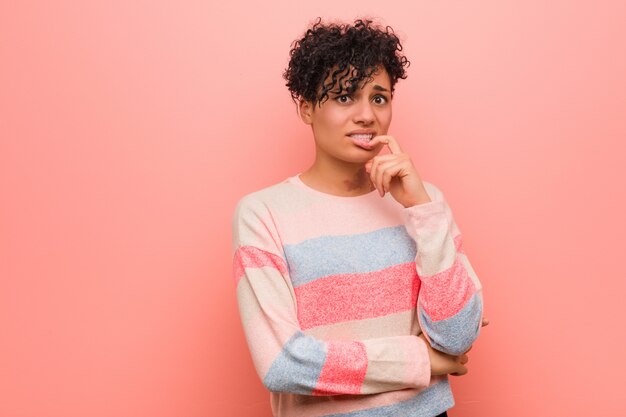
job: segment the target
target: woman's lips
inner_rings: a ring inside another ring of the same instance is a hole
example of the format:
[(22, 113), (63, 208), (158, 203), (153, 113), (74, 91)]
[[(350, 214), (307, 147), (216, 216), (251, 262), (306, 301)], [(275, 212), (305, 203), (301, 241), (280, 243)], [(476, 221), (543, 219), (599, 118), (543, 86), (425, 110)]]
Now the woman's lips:
[(372, 147), (369, 143), (374, 136), (374, 134), (372, 133), (359, 133), (357, 134), (353, 134), (347, 135), (350, 137), (354, 144), (362, 148), (367, 149), (372, 149)]

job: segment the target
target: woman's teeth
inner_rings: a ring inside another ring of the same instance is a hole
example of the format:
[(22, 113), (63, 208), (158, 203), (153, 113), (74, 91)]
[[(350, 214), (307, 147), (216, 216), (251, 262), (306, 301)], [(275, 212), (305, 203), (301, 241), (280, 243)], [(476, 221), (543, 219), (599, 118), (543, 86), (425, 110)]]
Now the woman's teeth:
[(372, 139), (373, 135), (374, 134), (351, 134), (353, 135), (349, 135), (353, 138), (362, 141), (368, 141)]

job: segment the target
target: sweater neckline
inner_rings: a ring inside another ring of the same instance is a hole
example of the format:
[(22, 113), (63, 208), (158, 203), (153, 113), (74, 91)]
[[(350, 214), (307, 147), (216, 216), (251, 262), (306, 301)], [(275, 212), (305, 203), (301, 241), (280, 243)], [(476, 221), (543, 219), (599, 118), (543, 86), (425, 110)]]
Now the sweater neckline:
[(311, 193), (331, 199), (343, 201), (356, 201), (369, 198), (372, 196), (378, 196), (378, 191), (379, 190), (375, 189), (367, 193), (355, 196), (344, 196), (336, 195), (320, 191), (311, 187), (303, 182), (300, 178), (301, 172), (289, 178), (286, 180), (299, 187), (304, 189)]

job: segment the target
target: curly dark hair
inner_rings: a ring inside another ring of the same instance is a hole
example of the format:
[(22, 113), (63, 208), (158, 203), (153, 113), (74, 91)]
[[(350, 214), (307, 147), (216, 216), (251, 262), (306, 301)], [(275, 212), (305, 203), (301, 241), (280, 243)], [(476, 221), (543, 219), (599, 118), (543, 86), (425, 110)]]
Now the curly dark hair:
[[(407, 77), (405, 70), (410, 64), (407, 58), (401, 54), (402, 48), (400, 41), (390, 26), (382, 27), (374, 24), (372, 20), (356, 19), (353, 25), (349, 24), (334, 23), (324, 24), (320, 18), (307, 30), (302, 38), (293, 42), (288, 66), (283, 74), (294, 103), (303, 100), (321, 104), (328, 99), (328, 92), (339, 94), (354, 92), (358, 86), (370, 81), (379, 66), (384, 67), (390, 78), (392, 95), (397, 81)], [(324, 82), (330, 76), (329, 81)]]

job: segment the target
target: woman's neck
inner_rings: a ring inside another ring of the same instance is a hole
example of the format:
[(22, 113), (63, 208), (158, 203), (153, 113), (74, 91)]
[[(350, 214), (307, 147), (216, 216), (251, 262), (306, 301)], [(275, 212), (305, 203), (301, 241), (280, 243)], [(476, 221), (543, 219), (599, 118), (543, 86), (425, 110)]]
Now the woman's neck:
[(307, 185), (319, 191), (340, 196), (356, 196), (365, 194), (371, 192), (374, 188), (363, 164), (331, 164), (316, 160), (314, 164), (300, 175), (300, 179)]

